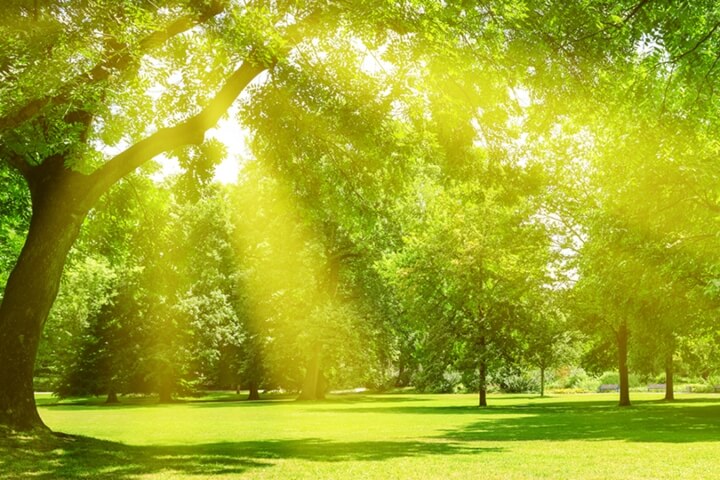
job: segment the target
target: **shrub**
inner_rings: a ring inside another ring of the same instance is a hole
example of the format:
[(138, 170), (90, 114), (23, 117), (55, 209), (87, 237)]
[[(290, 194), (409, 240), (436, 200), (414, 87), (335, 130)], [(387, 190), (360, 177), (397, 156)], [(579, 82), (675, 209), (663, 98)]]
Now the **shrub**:
[(620, 383), (619, 378), (619, 374), (616, 372), (604, 372), (600, 378), (599, 381), (600, 384), (618, 384)]
[(528, 372), (518, 372), (503, 376), (503, 377), (495, 380), (500, 390), (505, 393), (521, 393), (536, 392), (540, 390), (539, 380), (536, 376)]

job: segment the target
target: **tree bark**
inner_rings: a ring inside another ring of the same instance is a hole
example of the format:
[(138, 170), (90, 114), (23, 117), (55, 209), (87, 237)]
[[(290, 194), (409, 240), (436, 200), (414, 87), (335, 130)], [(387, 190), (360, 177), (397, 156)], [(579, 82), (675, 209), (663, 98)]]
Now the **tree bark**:
[(620, 326), (617, 333), (618, 351), (619, 380), (620, 382), (620, 395), (619, 406), (629, 406), (631, 405), (629, 393), (629, 382), (628, 359), (628, 340), (629, 334), (626, 321), (623, 321)]
[(479, 346), (481, 350), (479, 362), (479, 378), (478, 376), (479, 384), (479, 407), (487, 407), (487, 374), (486, 351), (486, 340), (484, 335), (480, 337)]
[(67, 175), (51, 186), (52, 197), (39, 189), (38, 184), (42, 179), (39, 172), (36, 182), (29, 182), (33, 200), (33, 212), (27, 238), (17, 262), (8, 279), (3, 300), (0, 306), (0, 423), (16, 430), (46, 429), (37, 411), (34, 396), (33, 383), (34, 365), (42, 329), (58, 292), (66, 257), (77, 236), (87, 212), (73, 197), (73, 175)]
[(398, 373), (395, 382), (395, 387), (403, 387), (406, 385), (404, 380), (405, 372), (405, 367), (404, 356), (401, 352), (398, 362)]
[(117, 393), (115, 389), (111, 387), (108, 392), (107, 398), (105, 403), (108, 404), (119, 404), (120, 402), (118, 398)]
[(665, 398), (663, 398), (667, 401), (674, 401), (674, 384), (673, 353), (671, 352), (666, 355), (665, 369), (666, 377), (665, 385), (666, 383)]
[(486, 364), (485, 360), (480, 360), (479, 371), (479, 407), (487, 407), (487, 398), (486, 375)]
[(545, 374), (545, 368), (541, 366), (540, 371), (540, 397), (544, 397)]
[(254, 380), (251, 380), (249, 384), (249, 394), (247, 400), (251, 400), (252, 401), (256, 400), (260, 400), (259, 390), (258, 386), (258, 382)]
[(159, 403), (172, 403), (172, 390), (169, 384), (164, 382), (159, 388)]
[(308, 365), (302, 389), (300, 394), (297, 400), (319, 400), (324, 398), (324, 382), (324, 378), (321, 372), (320, 363), (320, 354), (319, 349), (315, 349)]

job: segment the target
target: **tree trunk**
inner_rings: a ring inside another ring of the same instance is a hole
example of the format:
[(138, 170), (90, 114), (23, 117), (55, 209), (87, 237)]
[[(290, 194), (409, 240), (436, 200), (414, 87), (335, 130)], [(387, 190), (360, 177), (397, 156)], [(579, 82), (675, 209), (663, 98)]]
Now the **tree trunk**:
[(404, 375), (405, 377), (405, 365), (404, 356), (401, 352), (398, 363), (398, 372), (395, 383), (395, 387), (405, 387)]
[(479, 362), (479, 375), (478, 379), (479, 383), (479, 407), (487, 407), (487, 375), (486, 352), (486, 339), (484, 335), (482, 335), (478, 343), (480, 349)]
[(544, 397), (545, 374), (545, 368), (541, 366), (540, 371), (540, 397)]
[(619, 328), (617, 333), (618, 349), (619, 380), (620, 382), (620, 395), (619, 406), (631, 406), (629, 391), (628, 353), (628, 340), (629, 334), (626, 321), (623, 321)]
[(31, 430), (45, 427), (37, 411), (34, 397), (33, 382), (34, 366), (42, 329), (58, 292), (66, 257), (77, 236), (87, 211), (73, 211), (73, 198), (61, 195), (56, 198), (39, 197), (36, 193), (33, 197), (33, 212), (27, 238), (17, 262), (8, 279), (3, 300), (0, 306), (0, 424), (15, 430)]
[(162, 377), (158, 385), (159, 403), (172, 403), (173, 386), (173, 382), (167, 377)]
[(162, 388), (159, 392), (159, 403), (172, 403), (172, 394), (169, 388)]
[(256, 400), (260, 400), (258, 384), (259, 383), (255, 380), (251, 380), (249, 384), (249, 394), (247, 400), (251, 400), (252, 401)]
[(487, 401), (486, 372), (486, 363), (484, 359), (479, 362), (479, 407), (487, 407)]
[(319, 349), (315, 349), (312, 357), (308, 365), (305, 378), (301, 392), (297, 400), (318, 400), (324, 398), (324, 378), (322, 375), (320, 368), (320, 354)]
[(117, 393), (115, 389), (111, 387), (108, 392), (107, 398), (105, 403), (108, 404), (119, 404), (120, 402), (118, 398)]
[(327, 391), (327, 381), (323, 373), (322, 369), (319, 369), (317, 378), (315, 394), (316, 399), (321, 400), (325, 399), (326, 389)]
[(667, 354), (665, 365), (666, 380), (665, 383), (666, 384), (665, 397), (664, 399), (667, 401), (674, 401), (674, 382), (673, 357), (673, 353), (671, 352)]

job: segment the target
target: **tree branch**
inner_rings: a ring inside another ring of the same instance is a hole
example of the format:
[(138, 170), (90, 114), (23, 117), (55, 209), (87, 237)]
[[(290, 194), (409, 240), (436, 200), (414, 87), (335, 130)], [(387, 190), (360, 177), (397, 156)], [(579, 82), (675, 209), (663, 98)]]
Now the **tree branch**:
[(684, 52), (673, 57), (671, 61), (676, 62), (681, 59), (693, 53), (713, 35), (718, 28), (720, 28), (720, 22), (717, 22), (709, 31), (700, 38), (694, 46)]
[(622, 18), (622, 22), (618, 24), (614, 23), (604, 23), (603, 27), (586, 34), (571, 41), (571, 43), (576, 43), (581, 42), (587, 40), (608, 30), (608, 28), (617, 28), (625, 24), (637, 14), (645, 5), (652, 0), (641, 0)]
[(627, 13), (623, 19), (623, 22), (626, 22), (636, 15), (645, 5), (651, 1), (652, 0), (642, 0), (637, 4)]
[(206, 10), (198, 16), (187, 16), (179, 18), (162, 30), (151, 33), (140, 41), (136, 47), (116, 43), (107, 57), (88, 72), (78, 75), (60, 87), (58, 93), (33, 100), (9, 115), (0, 118), (0, 132), (14, 128), (38, 114), (46, 106), (59, 105), (70, 102), (74, 91), (80, 87), (97, 83), (107, 79), (115, 72), (120, 72), (128, 68), (134, 57), (131, 52), (136, 51), (142, 54), (161, 45), (169, 39), (205, 22), (223, 11), (225, 6), (221, 0), (214, 0), (209, 5)]
[(162, 153), (185, 145), (202, 143), (206, 131), (215, 125), (249, 83), (269, 67), (246, 61), (230, 76), (222, 88), (202, 111), (174, 127), (164, 128), (135, 144), (117, 155), (89, 176), (91, 183), (88, 199), (92, 203), (115, 183), (147, 161)]

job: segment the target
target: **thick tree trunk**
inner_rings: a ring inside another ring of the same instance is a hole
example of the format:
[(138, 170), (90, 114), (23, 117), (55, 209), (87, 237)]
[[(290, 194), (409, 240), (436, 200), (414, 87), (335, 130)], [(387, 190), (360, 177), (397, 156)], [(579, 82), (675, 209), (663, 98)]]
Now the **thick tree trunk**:
[(319, 349), (316, 349), (308, 365), (305, 378), (301, 392), (297, 400), (319, 400), (324, 398), (325, 392), (325, 384), (324, 377), (322, 374), (320, 364), (320, 354)]
[(540, 397), (544, 397), (545, 374), (545, 368), (541, 366), (540, 371)]
[(259, 390), (258, 386), (258, 382), (254, 380), (251, 380), (249, 384), (249, 391), (248, 400), (260, 400)]
[(159, 391), (159, 403), (172, 403), (172, 392), (170, 387), (168, 386), (162, 386)]
[(107, 398), (105, 403), (108, 404), (119, 404), (120, 402), (118, 398), (117, 393), (115, 389), (111, 387), (108, 392)]
[(45, 427), (37, 411), (34, 398), (33, 381), (34, 366), (42, 329), (57, 294), (67, 254), (76, 239), (86, 212), (72, 211), (73, 199), (61, 195), (48, 201), (48, 196), (33, 195), (33, 213), (27, 238), (18, 260), (7, 281), (4, 298), (0, 307), (0, 424), (16, 430), (31, 430)]
[(667, 401), (674, 401), (674, 382), (673, 357), (673, 353), (671, 352), (667, 354), (665, 365), (666, 380), (665, 383), (666, 384), (665, 397), (664, 399)]
[(628, 340), (629, 334), (626, 321), (623, 321), (619, 328), (617, 333), (618, 351), (619, 380), (620, 382), (620, 395), (619, 406), (629, 406), (631, 405), (629, 393), (629, 382), (628, 359)]

